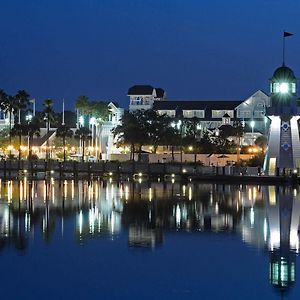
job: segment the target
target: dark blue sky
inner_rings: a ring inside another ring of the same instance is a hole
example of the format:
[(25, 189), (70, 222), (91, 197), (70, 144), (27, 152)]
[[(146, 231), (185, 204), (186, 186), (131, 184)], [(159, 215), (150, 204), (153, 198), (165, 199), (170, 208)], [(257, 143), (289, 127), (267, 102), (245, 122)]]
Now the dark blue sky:
[(13, 94), (19, 89), (25, 89), (40, 102), (46, 98), (51, 97), (57, 102), (57, 109), (61, 99), (65, 98), (70, 109), (77, 96), (83, 94), (93, 99), (114, 100), (127, 107), (128, 101), (126, 94), (129, 87), (135, 84), (150, 84), (166, 89), (169, 99), (235, 99), (245, 98), (258, 89), (268, 90), (268, 79), (276, 66), (281, 65), (282, 29), (292, 32), (296, 35), (287, 40), (287, 62), (299, 77), (300, 23), (300, 0), (253, 0), (249, 1), (231, 0), (107, 0), (1, 0), (0, 37), (0, 87)]

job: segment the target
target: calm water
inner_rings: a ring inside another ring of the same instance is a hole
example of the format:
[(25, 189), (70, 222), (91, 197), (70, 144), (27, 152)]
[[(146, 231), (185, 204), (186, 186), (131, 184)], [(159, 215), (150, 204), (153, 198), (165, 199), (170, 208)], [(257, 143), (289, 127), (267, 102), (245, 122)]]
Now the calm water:
[(300, 192), (295, 189), (260, 186), (200, 184), (129, 182), (120, 183), (95, 181), (75, 183), (71, 181), (59, 182), (31, 182), (25, 181), (0, 183), (0, 235), (1, 295), (3, 299), (255, 299), (280, 299), (281, 295), (288, 299), (297, 299), (300, 291), (298, 248), (299, 244), (298, 233), (300, 210)]

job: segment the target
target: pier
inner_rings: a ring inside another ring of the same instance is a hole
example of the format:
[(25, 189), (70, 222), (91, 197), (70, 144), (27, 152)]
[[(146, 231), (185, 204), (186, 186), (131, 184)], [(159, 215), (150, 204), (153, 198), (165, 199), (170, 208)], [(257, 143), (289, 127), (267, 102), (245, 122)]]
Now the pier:
[(185, 181), (205, 181), (231, 183), (257, 183), (262, 184), (299, 183), (299, 169), (277, 169), (274, 176), (263, 175), (261, 167), (215, 166), (204, 166), (193, 163), (148, 163), (132, 161), (124, 162), (111, 161), (91, 162), (84, 162), (68, 161), (64, 162), (56, 161), (35, 160), (31, 161), (23, 160), (19, 161), (13, 160), (2, 160), (0, 163), (0, 175), (3, 180), (20, 179), (27, 177), (37, 180), (51, 178), (59, 180), (72, 179), (91, 179), (95, 177), (108, 178), (116, 180), (126, 179), (135, 180), (144, 180)]

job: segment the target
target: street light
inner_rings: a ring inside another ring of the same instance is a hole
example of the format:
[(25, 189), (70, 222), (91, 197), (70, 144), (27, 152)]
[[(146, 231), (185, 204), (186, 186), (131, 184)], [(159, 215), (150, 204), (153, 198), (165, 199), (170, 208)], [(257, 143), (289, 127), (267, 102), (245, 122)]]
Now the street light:
[(29, 114), (28, 115), (27, 114), (25, 118), (28, 123), (32, 121), (33, 115)]
[(250, 123), (251, 129), (252, 127), (251, 141), (251, 145), (253, 145), (254, 141), (254, 130), (255, 122), (253, 119)]
[(91, 117), (89, 121), (90, 126), (91, 125), (92, 136), (91, 145), (93, 149), (94, 147), (94, 125), (96, 125), (96, 119), (95, 117)]
[(84, 117), (82, 116), (79, 117), (79, 122), (82, 127), (84, 126)]

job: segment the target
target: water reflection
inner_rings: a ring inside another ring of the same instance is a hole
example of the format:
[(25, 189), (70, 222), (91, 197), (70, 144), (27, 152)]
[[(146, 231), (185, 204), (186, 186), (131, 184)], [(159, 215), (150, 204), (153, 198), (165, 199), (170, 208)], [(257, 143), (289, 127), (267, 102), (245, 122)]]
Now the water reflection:
[(296, 273), (296, 256), (299, 250), (300, 191), (289, 187), (233, 185), (222, 185), (195, 183), (182, 184), (174, 182), (107, 182), (98, 180), (92, 181), (70, 181), (56, 182), (52, 180), (46, 181), (30, 181), (25, 178), (18, 182), (13, 181), (1, 182), (0, 187), (0, 246), (2, 250), (13, 247), (24, 252), (35, 237), (41, 236), (46, 243), (51, 243), (55, 235), (62, 239), (67, 235), (75, 235), (73, 239), (84, 245), (88, 240), (102, 237), (113, 239), (122, 233), (128, 235), (128, 246), (133, 247), (142, 247), (153, 248), (163, 244), (165, 232), (208, 232), (212, 234), (226, 232), (238, 234), (244, 242), (269, 253), (269, 267), (270, 283), (282, 292), (294, 284)]

